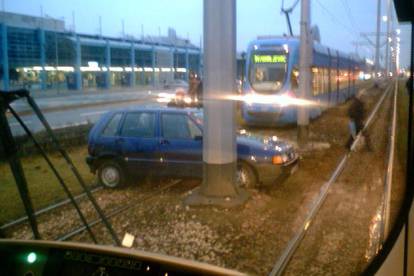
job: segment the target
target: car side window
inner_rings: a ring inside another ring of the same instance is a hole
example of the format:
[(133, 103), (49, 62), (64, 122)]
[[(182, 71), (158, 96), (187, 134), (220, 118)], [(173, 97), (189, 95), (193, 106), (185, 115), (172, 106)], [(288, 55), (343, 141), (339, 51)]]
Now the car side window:
[(162, 129), (163, 137), (167, 139), (191, 139), (192, 137), (188, 122), (189, 120), (188, 116), (181, 114), (162, 114)]
[(191, 137), (193, 139), (198, 136), (202, 136), (202, 132), (198, 126), (187, 116), (186, 115), (187, 119), (188, 125), (190, 131)]
[(126, 114), (121, 133), (121, 136), (128, 137), (132, 137), (151, 138), (155, 136), (155, 114), (151, 112), (133, 112)]
[(118, 113), (112, 116), (112, 117), (107, 124), (102, 132), (102, 135), (105, 136), (114, 136), (117, 134), (118, 126), (122, 117), (122, 113)]

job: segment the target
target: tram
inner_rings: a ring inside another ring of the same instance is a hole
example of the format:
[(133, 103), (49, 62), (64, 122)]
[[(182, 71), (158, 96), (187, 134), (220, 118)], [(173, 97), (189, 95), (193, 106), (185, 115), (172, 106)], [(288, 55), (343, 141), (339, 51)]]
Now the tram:
[[(243, 85), (242, 93), (246, 100), (242, 104), (242, 116), (246, 125), (284, 125), (297, 123), (297, 105), (293, 104), (298, 97), (299, 71), (299, 54), (300, 42), (298, 37), (260, 38), (249, 44), (246, 55), (245, 78)], [(314, 42), (312, 58), (312, 86), (310, 99), (314, 104), (309, 107), (310, 118), (318, 117), (325, 109), (344, 102), (354, 95), (361, 82), (368, 78), (369, 64), (364, 60), (354, 58), (348, 55)], [(268, 103), (264, 101), (254, 101), (256, 97), (281, 96), (279, 101)]]

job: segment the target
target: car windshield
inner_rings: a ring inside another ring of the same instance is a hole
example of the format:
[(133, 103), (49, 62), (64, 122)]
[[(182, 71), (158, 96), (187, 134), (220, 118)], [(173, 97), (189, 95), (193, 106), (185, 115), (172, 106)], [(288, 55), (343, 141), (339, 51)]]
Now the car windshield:
[[(414, 235), (402, 232), (412, 193), (412, 125), (411, 92), (412, 87), (411, 26), (402, 22), (411, 16), (409, 1), (234, 0), (70, 1), (42, 0), (2, 0), (0, 8), (0, 265), (0, 275), (45, 275), (126, 275), (133, 274), (182, 275), (179, 264), (191, 267), (190, 274), (235, 275), (239, 272), (251, 275), (386, 275), (376, 272), (399, 236), (398, 264), (404, 262), (403, 242)], [(94, 245), (111, 252), (102, 259), (98, 249), (91, 255), (80, 253)], [(18, 241), (27, 244), (34, 239), (39, 242), (18, 249)], [(53, 271), (49, 265), (61, 268)], [(402, 266), (390, 271), (403, 270)]]

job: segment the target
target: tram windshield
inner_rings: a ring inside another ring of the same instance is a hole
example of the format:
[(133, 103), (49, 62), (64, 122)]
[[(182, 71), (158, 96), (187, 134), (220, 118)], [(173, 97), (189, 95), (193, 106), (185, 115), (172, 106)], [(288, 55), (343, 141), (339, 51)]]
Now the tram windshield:
[(251, 65), (249, 75), (249, 79), (252, 86), (254, 90), (261, 92), (273, 92), (281, 89), (283, 85), (285, 78), (287, 70), (287, 58), (286, 54), (282, 54), (273, 52), (257, 52), (252, 54), (251, 59)]

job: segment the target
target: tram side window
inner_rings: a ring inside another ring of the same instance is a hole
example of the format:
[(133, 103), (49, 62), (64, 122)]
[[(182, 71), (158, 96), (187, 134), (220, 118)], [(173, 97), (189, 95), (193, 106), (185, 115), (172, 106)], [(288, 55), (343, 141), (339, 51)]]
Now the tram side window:
[(314, 68), (316, 67), (312, 68), (312, 95), (317, 96), (319, 94), (318, 77), (318, 68)]
[(355, 84), (357, 85), (361, 83), (362, 81), (360, 78), (360, 74), (363, 74), (363, 72), (358, 70), (355, 70), (354, 79), (355, 77)]
[(312, 68), (313, 95), (316, 96), (327, 92), (328, 91), (327, 86), (328, 88), (328, 72), (326, 68), (318, 67), (316, 67)]
[(322, 76), (322, 69), (317, 67), (313, 67), (315, 68), (312, 68), (312, 81), (313, 95), (316, 96), (322, 93), (323, 93)]
[(337, 90), (337, 88), (338, 72), (336, 68), (332, 68), (334, 69), (331, 69), (331, 76), (330, 80), (331, 84), (331, 89), (332, 91), (330, 92), (336, 92)]
[(339, 73), (339, 90), (344, 89), (348, 87), (348, 71), (346, 70), (340, 70)]
[(329, 69), (327, 68), (323, 68), (323, 93), (329, 93)]

